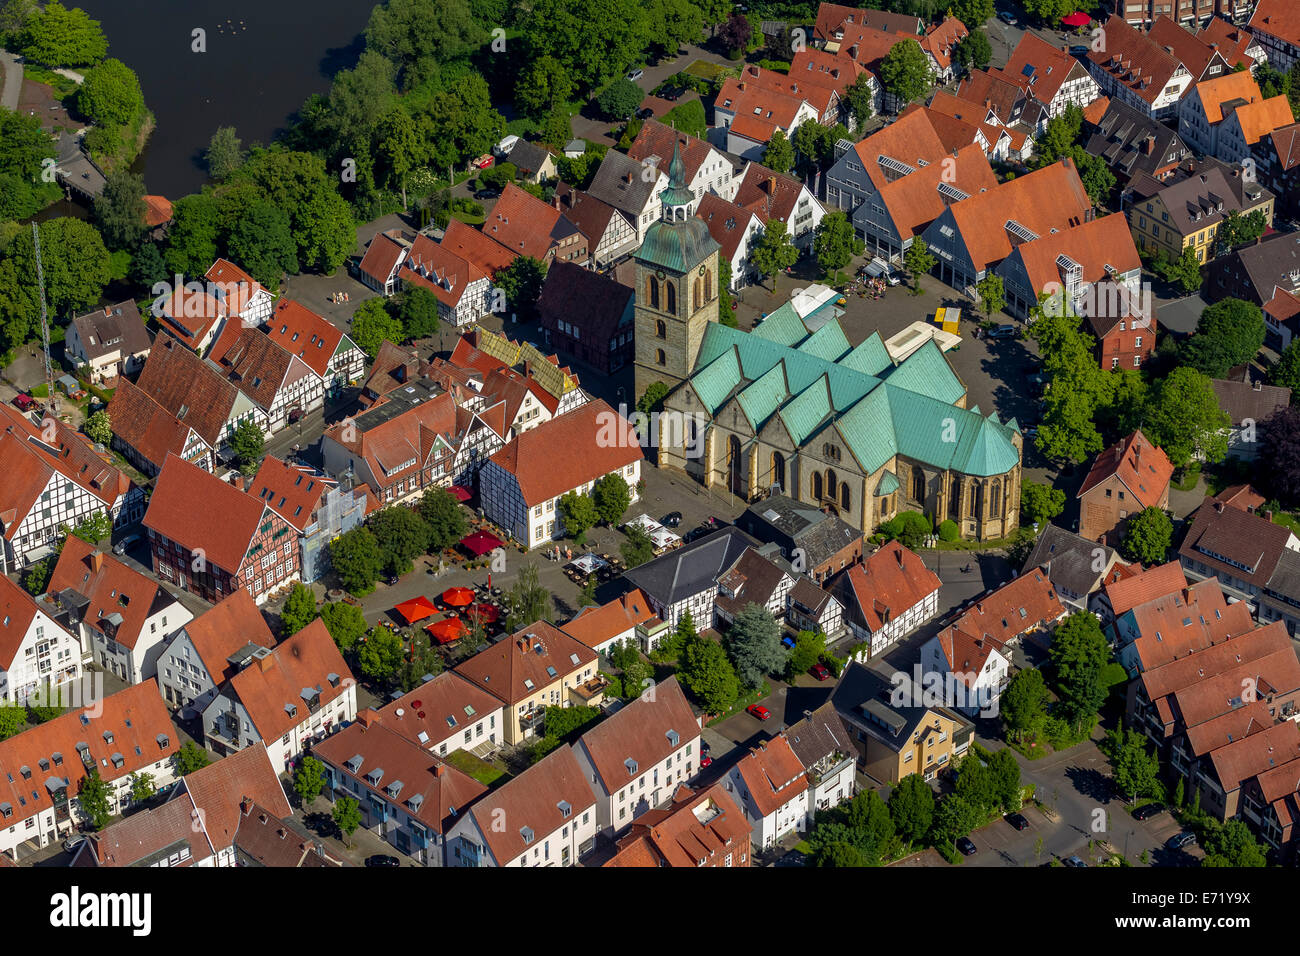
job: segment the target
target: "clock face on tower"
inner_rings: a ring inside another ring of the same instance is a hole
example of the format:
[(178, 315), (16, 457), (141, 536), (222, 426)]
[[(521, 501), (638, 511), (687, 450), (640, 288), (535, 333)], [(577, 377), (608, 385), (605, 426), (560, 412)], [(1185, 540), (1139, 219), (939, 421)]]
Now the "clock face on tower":
[(665, 279), (665, 272), (662, 270), (656, 270), (656, 277), (661, 281)]
[(700, 264), (698, 271), (698, 276), (704, 276), (706, 271), (706, 267), (704, 264)]

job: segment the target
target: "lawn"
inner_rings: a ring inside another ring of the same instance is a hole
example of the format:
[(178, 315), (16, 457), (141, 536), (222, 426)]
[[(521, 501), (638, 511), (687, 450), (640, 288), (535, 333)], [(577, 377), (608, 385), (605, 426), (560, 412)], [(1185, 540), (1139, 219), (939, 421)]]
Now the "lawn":
[(742, 711), (746, 708), (767, 696), (772, 692), (769, 682), (765, 680), (761, 688), (749, 691), (743, 695), (726, 711), (710, 721), (707, 726), (713, 726)]
[(492, 788), (502, 785), (510, 779), (505, 770), (498, 766), (487, 762), (464, 750), (457, 750), (444, 758), (444, 762), (465, 773), (485, 786)]
[(731, 71), (733, 69), (701, 60), (695, 60), (680, 72), (703, 80), (710, 81)]

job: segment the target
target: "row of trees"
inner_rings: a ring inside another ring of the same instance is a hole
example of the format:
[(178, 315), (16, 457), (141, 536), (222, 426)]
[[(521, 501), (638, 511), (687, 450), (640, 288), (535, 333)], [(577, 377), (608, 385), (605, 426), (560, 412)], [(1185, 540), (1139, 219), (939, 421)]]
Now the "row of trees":
[(415, 557), (425, 553), (437, 553), (456, 544), (467, 532), (467, 524), (464, 513), (454, 496), (442, 488), (430, 488), (413, 507), (398, 505), (378, 510), (364, 524), (341, 535), (331, 543), (329, 550), (333, 573), (343, 587), (355, 595), (369, 594), (381, 575), (399, 576), (410, 571)]
[(613, 526), (619, 524), (631, 502), (631, 488), (622, 476), (612, 472), (595, 481), (589, 495), (571, 491), (562, 496), (557, 504), (557, 509), (566, 530), (580, 547), (585, 541), (586, 531), (598, 524)]

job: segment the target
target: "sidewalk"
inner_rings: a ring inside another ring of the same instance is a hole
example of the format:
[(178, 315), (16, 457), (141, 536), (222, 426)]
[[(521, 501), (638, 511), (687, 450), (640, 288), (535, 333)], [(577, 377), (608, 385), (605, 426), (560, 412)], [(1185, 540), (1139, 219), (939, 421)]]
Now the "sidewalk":
[(5, 73), (3, 89), (3, 94), (0, 98), (0, 105), (9, 110), (16, 112), (18, 108), (23, 80), (23, 71), (16, 55), (6, 50), (0, 50), (0, 61), (3, 65)]

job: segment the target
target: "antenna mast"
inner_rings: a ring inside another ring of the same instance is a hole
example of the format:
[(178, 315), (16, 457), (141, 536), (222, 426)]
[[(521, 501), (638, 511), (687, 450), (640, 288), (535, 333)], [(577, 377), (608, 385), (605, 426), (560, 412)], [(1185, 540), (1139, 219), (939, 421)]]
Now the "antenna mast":
[(56, 400), (53, 380), (50, 350), (50, 339), (41, 255), (39, 240), (39, 231), (37, 223), (32, 223), (35, 254), (38, 277), (38, 288), (40, 300), (41, 329), (43, 342), (44, 358), (44, 368), (47, 391), (47, 405), (50, 413), (56, 413)]

